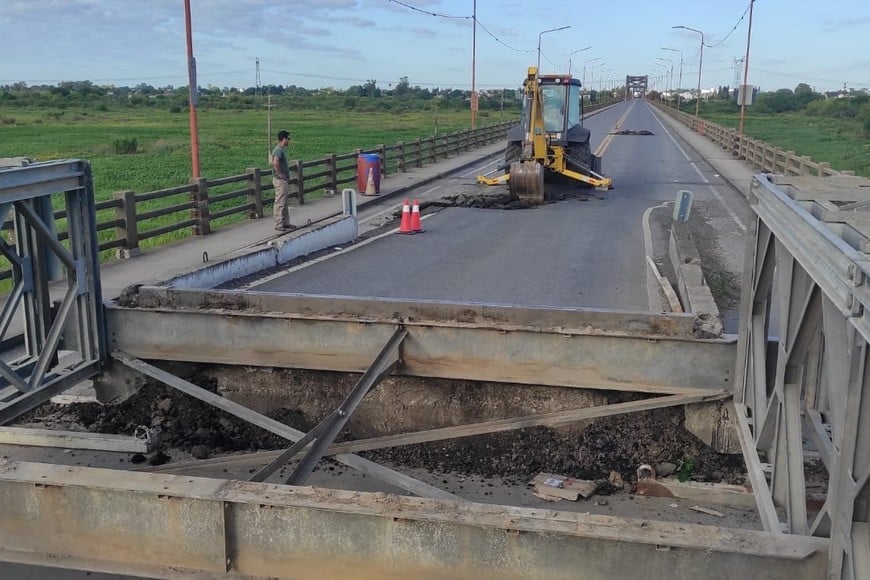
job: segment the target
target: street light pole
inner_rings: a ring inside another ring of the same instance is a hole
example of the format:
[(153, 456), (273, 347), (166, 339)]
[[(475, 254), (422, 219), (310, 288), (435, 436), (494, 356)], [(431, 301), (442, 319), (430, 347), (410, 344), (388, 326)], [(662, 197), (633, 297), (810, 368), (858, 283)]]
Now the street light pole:
[(603, 66), (607, 63), (596, 63), (591, 66), (590, 77), (590, 87), (594, 87), (594, 72), (595, 68), (601, 66)]
[(471, 105), (471, 126), (472, 130), (476, 128), (476, 116), (478, 104), (476, 89), (476, 28), (477, 24), (476, 15), (476, 0), (473, 0), (473, 35), (472, 58), (472, 82)]
[(573, 51), (569, 55), (568, 71), (568, 75), (570, 76), (572, 67), (572, 56), (577, 53), (586, 51), (587, 50), (591, 49), (591, 46), (590, 46), (585, 47), (585, 48)]
[(667, 61), (670, 65), (670, 69), (669, 78), (667, 86), (667, 91), (670, 92), (672, 84), (673, 78), (673, 61), (674, 60), (662, 57), (657, 57), (657, 60), (663, 61)]
[(589, 59), (585, 61), (584, 60), (583, 72), (582, 85), (585, 89), (586, 83), (585, 79), (586, 77), (586, 66), (588, 63), (596, 61), (601, 59), (601, 57), (594, 57), (596, 58)]
[(543, 31), (539, 33), (537, 52), (537, 65), (538, 75), (540, 75), (541, 46), (541, 38), (543, 34), (549, 33), (570, 28), (570, 25), (560, 27)]
[(677, 109), (680, 110), (681, 89), (682, 83), (683, 61), (683, 52), (684, 51), (672, 48), (660, 47), (664, 50), (676, 52), (680, 52), (680, 60), (679, 77), (677, 89)]
[(702, 31), (689, 27), (680, 25), (678, 26), (672, 26), (672, 28), (680, 29), (684, 29), (698, 33), (700, 36), (700, 46), (699, 63), (698, 82), (697, 97), (695, 115), (696, 119), (699, 115), (699, 112), (701, 96), (701, 80), (703, 56), (704, 38), (704, 34)]
[(743, 86), (738, 90), (738, 94), (741, 95), (740, 117), (738, 131), (739, 135), (744, 133), (745, 110), (747, 96), (746, 93), (746, 88), (748, 80), (749, 61), (750, 51), (750, 45), (752, 26), (753, 9), (755, 0), (750, 0), (749, 20), (748, 27), (746, 52), (744, 62), (744, 69)]

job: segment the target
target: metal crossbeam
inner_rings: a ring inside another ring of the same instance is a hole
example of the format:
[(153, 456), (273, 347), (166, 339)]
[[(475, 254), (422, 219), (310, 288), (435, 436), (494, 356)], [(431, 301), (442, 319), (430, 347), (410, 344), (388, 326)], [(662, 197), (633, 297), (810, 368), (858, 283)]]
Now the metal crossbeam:
[(279, 468), (288, 462), (312, 442), (318, 441), (303, 459), (286, 482), (298, 485), (303, 484), (329, 445), (369, 391), (400, 363), (399, 350), (401, 343), (407, 335), (407, 330), (399, 327), (394, 334), (357, 383), (340, 407), (333, 412), (292, 446), (280, 454), (250, 478), (250, 481), (261, 482)]
[(331, 444), (367, 394), (375, 386), (401, 363), (400, 352), (401, 345), (408, 333), (405, 328), (398, 328), (391, 338), (378, 355), (330, 420), (324, 421), (324, 428), (322, 433), (317, 437), (311, 448), (303, 458), (289, 477), (286, 483), (293, 485), (303, 485), (306, 480)]
[[(184, 393), (288, 440), (294, 442), (305, 437), (304, 433), (218, 395), (121, 351), (112, 351), (111, 356), (126, 366)], [(459, 500), (456, 496), (440, 489), (357, 456), (348, 454), (344, 454), (334, 457), (339, 462), (361, 471), (397, 487), (423, 497)]]

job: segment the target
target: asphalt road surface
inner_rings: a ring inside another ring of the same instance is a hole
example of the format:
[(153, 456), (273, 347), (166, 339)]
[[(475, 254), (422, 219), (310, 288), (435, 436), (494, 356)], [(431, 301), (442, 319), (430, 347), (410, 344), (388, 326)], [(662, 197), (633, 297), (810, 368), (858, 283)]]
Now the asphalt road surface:
[[(603, 171), (613, 178), (614, 189), (601, 196), (573, 184), (547, 183), (556, 192), (572, 191), (577, 197), (533, 209), (511, 210), (448, 208), (424, 220), (425, 233), (412, 236), (390, 235), (331, 258), (250, 287), (257, 291), (481, 302), (507, 304), (619, 309), (641, 311), (661, 309), (659, 291), (647, 268), (647, 254), (660, 261), (666, 258), (666, 230), (648, 225), (651, 207), (670, 212), (665, 203), (673, 202), (679, 189), (692, 189), (696, 202), (712, 202), (720, 207), (722, 235), (741, 240), (748, 211), (744, 200), (713, 173), (709, 166), (668, 130), (644, 100), (630, 100), (586, 119), (586, 125), (591, 129), (593, 150), (603, 150)], [(474, 185), (474, 172), (492, 170), (499, 160), (488, 160), (472, 170), (424, 188), (408, 197), (427, 197), (479, 192), (486, 187)], [(616, 135), (619, 130), (652, 131), (652, 135)]]

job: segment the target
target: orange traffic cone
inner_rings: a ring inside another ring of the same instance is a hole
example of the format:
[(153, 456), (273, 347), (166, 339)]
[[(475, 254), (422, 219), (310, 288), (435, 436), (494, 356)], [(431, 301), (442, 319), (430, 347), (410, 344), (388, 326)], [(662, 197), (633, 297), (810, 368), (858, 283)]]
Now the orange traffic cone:
[(411, 222), (411, 209), (408, 200), (405, 200), (403, 205), (402, 212), (401, 222), (399, 232), (401, 234), (413, 234), (415, 233), (412, 227)]
[(419, 205), (419, 201), (415, 199), (412, 206), (411, 215), (411, 228), (414, 233), (421, 233), (424, 231), (421, 224), (421, 218)]
[(373, 176), (373, 168), (370, 167), (368, 173), (365, 194), (371, 196), (377, 195), (376, 187), (375, 186)]

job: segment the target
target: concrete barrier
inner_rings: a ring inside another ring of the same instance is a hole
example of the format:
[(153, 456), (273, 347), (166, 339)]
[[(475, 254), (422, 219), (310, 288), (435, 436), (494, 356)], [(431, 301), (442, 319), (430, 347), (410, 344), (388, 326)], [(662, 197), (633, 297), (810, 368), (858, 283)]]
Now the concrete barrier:
[(235, 256), (165, 281), (162, 285), (180, 289), (207, 289), (214, 288), (235, 279), (241, 278), (269, 268), (275, 267), (305, 255), (337, 245), (349, 243), (358, 237), (358, 224), (355, 218), (350, 216), (339, 216), (320, 222), (316, 225), (270, 241), (268, 246), (255, 248), (244, 254)]

